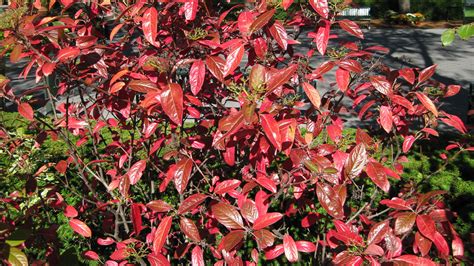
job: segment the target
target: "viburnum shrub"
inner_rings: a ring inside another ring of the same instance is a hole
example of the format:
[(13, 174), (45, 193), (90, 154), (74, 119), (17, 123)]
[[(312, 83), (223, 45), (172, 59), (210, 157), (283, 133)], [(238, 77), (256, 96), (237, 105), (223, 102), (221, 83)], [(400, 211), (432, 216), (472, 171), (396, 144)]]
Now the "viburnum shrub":
[[(12, 192), (2, 200), (1, 242), (5, 261), (15, 265), (27, 264), (29, 253), (29, 262), (59, 264), (64, 248), (57, 235), (65, 225), (74, 231), (72, 238), (80, 259), (108, 265), (140, 264), (247, 265), (283, 263), (358, 265), (459, 263), (464, 257), (463, 244), (451, 222), (456, 216), (443, 202), (443, 191), (420, 192), (416, 184), (407, 184), (400, 178), (406, 157), (415, 141), (438, 136), (437, 127), (440, 121), (465, 134), (466, 129), (460, 118), (437, 109), (441, 99), (458, 94), (460, 86), (443, 84), (431, 79), (437, 67), (392, 69), (383, 63), (384, 47), (364, 45), (363, 31), (354, 21), (336, 18), (344, 7), (337, 1), (258, 1), (252, 4), (230, 5), (216, 1), (93, 1), (35, 1), (30, 5), (15, 3), (2, 15), (12, 18), (1, 25), (5, 37), (3, 44), (12, 62), (28, 58), (22, 77), (33, 71), (37, 82), (49, 81), (21, 93), (2, 78), (1, 92), (3, 97), (16, 104), (19, 114), (28, 120), (38, 149), (47, 140), (61, 141), (67, 148), (66, 159), (44, 164), (28, 177), (29, 189)], [(350, 130), (345, 123), (350, 116), (361, 120), (360, 128)], [(18, 228), (31, 226), (27, 239), (18, 242)], [(276, 9), (287, 11), (287, 21), (274, 20)], [(447, 149), (472, 150), (456, 141)], [(324, 91), (316, 82), (334, 80)], [(2, 130), (2, 141), (6, 143), (13, 137)], [(310, 38), (309, 44), (296, 36), (301, 32)], [(21, 146), (12, 141), (11, 150)]]

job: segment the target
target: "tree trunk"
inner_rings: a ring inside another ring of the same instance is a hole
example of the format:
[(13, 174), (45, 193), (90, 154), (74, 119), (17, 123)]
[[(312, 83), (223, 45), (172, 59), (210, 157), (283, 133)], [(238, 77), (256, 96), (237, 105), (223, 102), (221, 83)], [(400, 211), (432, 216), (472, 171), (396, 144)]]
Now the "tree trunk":
[(410, 12), (411, 7), (410, 6), (410, 0), (398, 0), (400, 13), (406, 13)]

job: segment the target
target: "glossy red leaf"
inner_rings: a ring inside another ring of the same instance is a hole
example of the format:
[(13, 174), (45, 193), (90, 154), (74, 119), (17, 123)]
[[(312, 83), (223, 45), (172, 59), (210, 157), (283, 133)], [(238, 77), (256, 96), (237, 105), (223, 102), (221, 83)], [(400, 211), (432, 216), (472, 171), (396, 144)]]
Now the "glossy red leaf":
[(380, 107), (380, 113), (379, 122), (383, 129), (388, 133), (389, 133), (392, 131), (393, 125), (393, 116), (392, 111), (390, 107), (385, 105)]
[(294, 1), (295, 0), (282, 0), (282, 3), (281, 4), (284, 10), (286, 10), (291, 6)]
[(74, 231), (79, 234), (87, 238), (91, 237), (92, 236), (92, 232), (90, 228), (83, 222), (77, 219), (71, 219), (69, 222), (69, 224)]
[(187, 21), (191, 21), (195, 19), (196, 18), (196, 14), (198, 10), (198, 6), (199, 4), (198, 0), (189, 0), (185, 2), (183, 7), (185, 16), (185, 18)]
[(205, 65), (203, 61), (201, 60), (196, 60), (192, 65), (190, 69), (189, 77), (189, 81), (191, 89), (191, 92), (195, 95), (197, 95), (200, 91), (201, 90), (204, 83), (205, 77)]
[(314, 87), (310, 84), (306, 82), (303, 82), (302, 85), (304, 91), (311, 103), (318, 109), (320, 108), (321, 102), (321, 97), (315, 87)]
[(177, 125), (181, 126), (183, 122), (183, 93), (182, 89), (180, 85), (175, 83), (170, 83), (167, 90), (164, 90), (161, 94), (161, 102), (163, 110), (168, 117)]
[(407, 153), (411, 148), (415, 140), (415, 137), (411, 135), (409, 135), (404, 138), (404, 141), (402, 145), (402, 149), (404, 153)]
[(256, 182), (263, 187), (269, 190), (270, 192), (275, 193), (277, 192), (277, 186), (274, 181), (266, 177), (262, 176), (261, 176), (256, 179)]
[(265, 256), (266, 260), (272, 260), (278, 257), (284, 253), (284, 247), (281, 243), (281, 245), (277, 245), (273, 247), (265, 252)]
[(326, 19), (328, 19), (329, 11), (328, 0), (309, 0), (309, 2), (313, 9), (322, 17)]
[(140, 233), (143, 227), (142, 226), (141, 207), (140, 204), (134, 203), (132, 203), (131, 208), (131, 214), (132, 222), (134, 230), (135, 235), (138, 236)]
[(316, 45), (318, 52), (322, 54), (320, 55), (325, 55), (327, 48), (329, 39), (330, 31), (330, 25), (329, 21), (325, 20), (322, 20), (322, 25), (318, 27), (315, 38)]
[[(449, 85), (447, 88), (446, 92), (443, 97), (445, 97), (445, 98), (454, 96), (458, 94), (462, 88), (460, 85)], [(44, 74), (44, 69), (43, 72)]]
[(377, 244), (383, 240), (385, 236), (389, 231), (391, 229), (388, 220), (386, 220), (378, 223), (372, 226), (370, 230), (367, 238), (367, 242), (369, 245), (372, 244)]
[(268, 23), (273, 16), (275, 12), (275, 9), (271, 9), (263, 13), (256, 18), (252, 23), (249, 28), (249, 35), (250, 35), (259, 30)]
[(433, 76), (436, 71), (437, 66), (436, 64), (426, 68), (419, 72), (418, 79), (418, 83), (421, 83), (427, 80)]
[(390, 184), (389, 182), (385, 171), (383, 165), (377, 162), (369, 162), (368, 164), (367, 162), (366, 172), (370, 179), (381, 189), (385, 192), (388, 193), (390, 188)]
[(296, 241), (295, 243), (298, 251), (300, 252), (311, 253), (315, 251), (316, 250), (316, 246), (314, 243), (307, 241)]
[(436, 247), (440, 256), (442, 257), (446, 257), (449, 256), (450, 251), (449, 246), (447, 242), (443, 236), (438, 232), (435, 232), (434, 237), (434, 239), (432, 240)]
[(263, 229), (279, 221), (284, 216), (280, 213), (274, 212), (270, 212), (272, 213), (267, 213), (263, 215), (261, 215), (254, 221), (253, 228), (254, 230), (258, 230)]
[(173, 209), (169, 204), (162, 200), (153, 200), (146, 204), (146, 207), (156, 212), (167, 212)]
[(385, 95), (389, 94), (389, 93), (391, 90), (391, 85), (384, 76), (371, 76), (370, 79), (372, 85), (376, 90)]
[(235, 47), (234, 47), (227, 57), (226, 62), (223, 69), (223, 76), (224, 78), (235, 71), (235, 70), (240, 64), (244, 55), (245, 50), (243, 44), (241, 44)]
[[(415, 265), (432, 266), (436, 266), (437, 264), (430, 260), (426, 258), (418, 257), (414, 255), (402, 255), (392, 260), (392, 262), (395, 262), (395, 265)], [(400, 264), (397, 263), (400, 262)]]
[(360, 144), (356, 145), (350, 153), (344, 167), (344, 172), (346, 177), (351, 179), (357, 177), (362, 171), (366, 165), (367, 163), (367, 153), (364, 144), (360, 143)]
[(278, 124), (271, 114), (262, 114), (260, 115), (262, 127), (265, 134), (275, 148), (279, 151), (281, 151), (282, 147), (282, 140)]
[(69, 205), (67, 205), (64, 211), (64, 215), (69, 218), (73, 218), (78, 216), (78, 212), (77, 211), (73, 206)]
[(341, 219), (344, 217), (343, 206), (339, 196), (331, 186), (325, 183), (318, 183), (316, 186), (316, 193), (319, 201), (321, 205), (328, 213), (328, 214), (337, 219)]
[(51, 75), (54, 71), (56, 67), (56, 63), (53, 62), (49, 63), (51, 62), (46, 62), (42, 67), (42, 71), (45, 76), (47, 76)]
[(435, 239), (436, 229), (434, 221), (433, 221), (429, 215), (418, 215), (416, 218), (416, 222), (418, 230), (424, 235), (422, 236), (424, 236), (433, 241)]
[[(268, 230), (264, 229), (260, 230), (258, 230), (253, 233), (258, 246), (261, 249), (265, 249), (265, 248), (273, 246), (275, 237), (273, 233)], [(280, 255), (283, 254), (283, 250), (282, 248), (282, 253), (280, 253)]]
[(207, 67), (213, 76), (217, 78), (221, 83), (224, 79), (224, 68), (226, 64), (226, 59), (225, 61), (222, 57), (216, 56), (211, 56), (207, 57), (206, 62)]
[(99, 256), (96, 252), (89, 250), (83, 253), (85, 254), (83, 255), (86, 259), (90, 260), (94, 260), (95, 261), (99, 260)]
[(61, 62), (63, 62), (76, 58), (80, 53), (80, 49), (75, 47), (67, 47), (60, 50), (57, 55), (57, 60)]
[(232, 179), (230, 180), (226, 180), (220, 183), (215, 187), (214, 192), (216, 194), (222, 194), (227, 193), (234, 190), (236, 188), (241, 184), (241, 181), (236, 179)]
[(18, 105), (18, 110), (19, 114), (25, 118), (30, 121), (34, 121), (34, 112), (32, 108), (29, 103), (23, 102)]
[(270, 26), (269, 31), (272, 36), (276, 41), (280, 47), (284, 50), (286, 50), (288, 45), (288, 38), (286, 30), (282, 24), (278, 21), (276, 21)]
[(203, 251), (200, 246), (195, 246), (192, 251), (191, 260), (191, 262), (192, 266), (205, 266), (204, 255)]
[(202, 240), (201, 239), (198, 228), (192, 220), (184, 217), (183, 216), (180, 220), (180, 230), (190, 239), (195, 242), (199, 242)]
[(296, 71), (298, 67), (298, 65), (294, 64), (284, 69), (281, 69), (270, 74), (270, 77), (267, 83), (267, 94), (271, 92), (275, 89), (289, 81)]
[(245, 200), (241, 207), (241, 209), (240, 211), (243, 217), (248, 221), (252, 223), (256, 222), (255, 221), (258, 217), (259, 216), (257, 208), (255, 202), (251, 200), (247, 199), (248, 200)]
[(141, 178), (146, 167), (146, 160), (141, 160), (139, 161), (138, 161), (131, 166), (130, 169), (127, 173), (128, 176), (130, 180), (130, 184), (133, 185), (137, 183)]
[(385, 199), (379, 202), (391, 208), (393, 208), (399, 210), (411, 210), (410, 205), (404, 200), (400, 198), (392, 198), (391, 200)]
[(187, 158), (183, 159), (181, 159), (176, 165), (176, 166), (173, 170), (173, 178), (175, 185), (176, 188), (179, 193), (179, 194), (183, 194), (186, 189), (193, 167), (193, 163), (191, 159)]
[(361, 39), (364, 39), (364, 36), (361, 29), (360, 28), (356, 23), (352, 21), (347, 19), (345, 19), (338, 21), (338, 22), (341, 28), (350, 34)]
[(236, 230), (232, 231), (222, 238), (220, 244), (219, 242), (218, 250), (220, 251), (225, 250), (228, 252), (232, 250), (242, 241), (245, 236), (245, 231), (241, 230)]
[(243, 228), (243, 221), (241, 216), (237, 210), (232, 206), (226, 203), (221, 202), (216, 204), (211, 207), (213, 215), (219, 222), (230, 230), (233, 229), (239, 229)]
[(417, 250), (418, 249), (422, 256), (426, 256), (429, 252), (431, 248), (432, 244), (431, 240), (430, 240), (422, 235), (420, 232), (416, 232), (415, 234), (414, 241), (414, 251), (416, 246)]
[(416, 95), (418, 99), (423, 105), (424, 107), (435, 115), (435, 117), (438, 117), (438, 111), (436, 107), (429, 97), (428, 96), (424, 94), (419, 92), (415, 92)]
[(291, 263), (298, 261), (299, 257), (299, 256), (296, 244), (294, 240), (290, 235), (286, 234), (283, 238), (283, 246), (285, 255), (289, 262), (293, 262)]
[(337, 84), (339, 89), (343, 92), (344, 92), (348, 89), (351, 77), (350, 74), (350, 72), (341, 68), (338, 68), (336, 71), (336, 82)]
[(179, 206), (178, 210), (178, 214), (183, 214), (194, 209), (207, 199), (208, 196), (203, 194), (193, 194), (184, 200)]
[(244, 36), (245, 36), (249, 35), (250, 31), (250, 28), (253, 22), (255, 17), (254, 13), (253, 13), (249, 11), (244, 11), (240, 13), (238, 17), (237, 25), (241, 34)]
[(392, 94), (394, 95), (390, 95), (390, 97), (393, 103), (400, 105), (404, 107), (409, 111), (413, 111), (415, 109), (411, 102), (405, 98), (401, 96)]
[(158, 23), (157, 21), (158, 17), (158, 13), (155, 7), (149, 7), (145, 12), (143, 16), (142, 23), (142, 27), (145, 39), (151, 44), (159, 49), (160, 45), (157, 41), (156, 42), (158, 27)]
[(157, 254), (161, 254), (161, 250), (163, 247), (166, 241), (171, 228), (173, 218), (171, 216), (167, 216), (163, 218), (162, 218), (156, 230), (154, 235), (152, 247), (153, 253)]
[(411, 84), (414, 84), (415, 82), (415, 74), (412, 68), (403, 68), (405, 69), (400, 69), (398, 72), (401, 77), (402, 77)]
[[(166, 257), (164, 255), (160, 254), (148, 254), (147, 257), (147, 259), (151, 266), (170, 266), (170, 264)], [(118, 264), (116, 265), (105, 265), (108, 266), (118, 266)]]

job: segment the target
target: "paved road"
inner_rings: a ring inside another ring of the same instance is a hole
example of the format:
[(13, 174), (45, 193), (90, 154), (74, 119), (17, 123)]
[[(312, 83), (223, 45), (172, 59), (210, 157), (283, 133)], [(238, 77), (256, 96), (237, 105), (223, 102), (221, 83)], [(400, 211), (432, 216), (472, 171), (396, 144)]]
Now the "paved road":
[[(444, 109), (451, 113), (458, 115), (465, 121), (469, 103), (471, 96), (469, 90), (469, 85), (474, 82), (474, 40), (466, 42), (458, 39), (451, 47), (442, 47), (440, 41), (440, 37), (444, 29), (374, 29), (365, 31), (366, 40), (364, 42), (368, 45), (381, 45), (390, 49), (390, 53), (386, 56), (385, 61), (388, 65), (394, 68), (398, 68), (406, 66), (424, 68), (438, 63), (438, 70), (435, 78), (444, 83), (449, 84), (459, 84), (463, 86), (463, 90), (458, 96), (449, 98), (446, 102)], [(12, 80), (12, 84), (18, 92), (31, 88), (35, 86), (34, 78), (31, 76), (25, 80), (18, 78), (20, 64), (12, 65), (8, 63), (6, 75)], [(302, 33), (300, 40), (302, 44), (297, 50), (303, 52), (310, 46), (311, 42), (306, 33)], [(322, 83), (318, 87), (327, 87), (330, 85)], [(334, 81), (332, 77), (328, 77), (328, 81)], [(34, 73), (32, 69), (31, 74)]]

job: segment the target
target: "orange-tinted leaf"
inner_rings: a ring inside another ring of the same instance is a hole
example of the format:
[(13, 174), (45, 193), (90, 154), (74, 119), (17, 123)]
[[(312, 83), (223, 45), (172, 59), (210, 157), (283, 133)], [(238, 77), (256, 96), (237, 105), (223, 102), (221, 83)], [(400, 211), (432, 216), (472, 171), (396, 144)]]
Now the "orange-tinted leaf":
[(395, 223), (394, 231), (396, 235), (401, 235), (411, 230), (416, 220), (416, 213), (410, 212), (406, 212), (396, 218)]
[(147, 93), (153, 91), (158, 91), (158, 88), (155, 83), (152, 82), (148, 80), (133, 80), (129, 82), (128, 85), (132, 90), (142, 93)]
[(435, 64), (421, 71), (420, 72), (418, 78), (418, 82), (421, 83), (427, 80), (433, 76), (436, 70), (437, 66), (436, 64)]
[(152, 247), (153, 253), (160, 254), (161, 254), (161, 250), (165, 243), (172, 225), (172, 218), (171, 216), (167, 216), (163, 218), (162, 218), (160, 223), (156, 229), (153, 241), (153, 245)]
[(211, 207), (212, 211), (213, 214), (218, 221), (229, 229), (238, 229), (243, 228), (243, 223), (242, 218), (238, 211), (232, 206), (226, 203), (221, 203), (216, 204)]
[(222, 57), (216, 56), (211, 56), (207, 57), (206, 62), (207, 67), (213, 76), (217, 78), (221, 83), (224, 79), (224, 68), (226, 64), (226, 62)]
[(222, 238), (220, 244), (219, 242), (218, 250), (220, 251), (225, 250), (229, 252), (230, 251), (236, 247), (243, 239), (245, 235), (245, 231), (241, 230), (235, 230), (233, 231), (232, 231)]
[(240, 185), (241, 181), (236, 179), (231, 179), (233, 180), (226, 180), (220, 183), (215, 187), (214, 192), (214, 193), (219, 194), (223, 194), (232, 191)]
[(273, 16), (275, 12), (275, 9), (271, 9), (271, 10), (265, 12), (257, 17), (250, 26), (249, 29), (249, 35), (253, 34), (256, 30), (257, 31), (267, 24)]
[(376, 224), (371, 227), (369, 234), (367, 238), (367, 243), (370, 244), (377, 244), (383, 240), (385, 236), (389, 231), (390, 230), (389, 221), (387, 220), (388, 221), (383, 221)]
[(181, 126), (183, 121), (183, 93), (182, 89), (180, 85), (176, 83), (170, 83), (168, 89), (163, 91), (161, 94), (161, 103), (164, 111), (167, 116), (177, 125)]
[(69, 222), (69, 224), (74, 231), (79, 234), (87, 238), (91, 237), (92, 235), (91, 229), (83, 222), (77, 219), (71, 219)]
[(362, 171), (367, 163), (367, 155), (366, 150), (364, 144), (360, 143), (361, 144), (356, 145), (352, 151), (351, 151), (344, 167), (344, 172), (346, 177), (351, 179), (357, 177)]
[(316, 89), (310, 84), (306, 82), (303, 82), (302, 85), (303, 88), (311, 103), (318, 109), (320, 108), (321, 103), (321, 99), (320, 95)]
[(271, 92), (275, 89), (284, 84), (293, 76), (298, 67), (298, 65), (294, 64), (287, 68), (276, 71), (271, 73), (267, 85), (267, 94)]
[(325, 183), (319, 182), (316, 187), (316, 193), (319, 201), (321, 205), (328, 213), (328, 214), (337, 219), (341, 219), (344, 217), (343, 206), (339, 196), (331, 186)]
[(426, 109), (433, 113), (437, 118), (438, 116), (438, 111), (436, 107), (429, 97), (424, 94), (419, 92), (415, 92), (415, 93), (417, 97)]
[(28, 103), (24, 102), (18, 105), (18, 110), (19, 114), (25, 118), (30, 121), (34, 121), (34, 112), (32, 108)]
[(119, 91), (125, 86), (125, 82), (120, 82), (122, 81), (118, 82), (117, 82), (113, 84), (110, 88), (109, 93), (113, 94), (114, 93), (115, 93)]
[(153, 200), (146, 204), (146, 207), (156, 212), (168, 212), (168, 211), (172, 210), (172, 208), (169, 204), (162, 200)]
[[(258, 230), (254, 232), (255, 239), (259, 248), (262, 249), (273, 246), (275, 237), (273, 233), (268, 230), (264, 229), (260, 230)], [(282, 251), (281, 255), (283, 253)]]
[(242, 205), (241, 209), (241, 213), (243, 217), (247, 220), (253, 224), (258, 217), (258, 211), (255, 202), (251, 200), (247, 199), (246, 199)]

